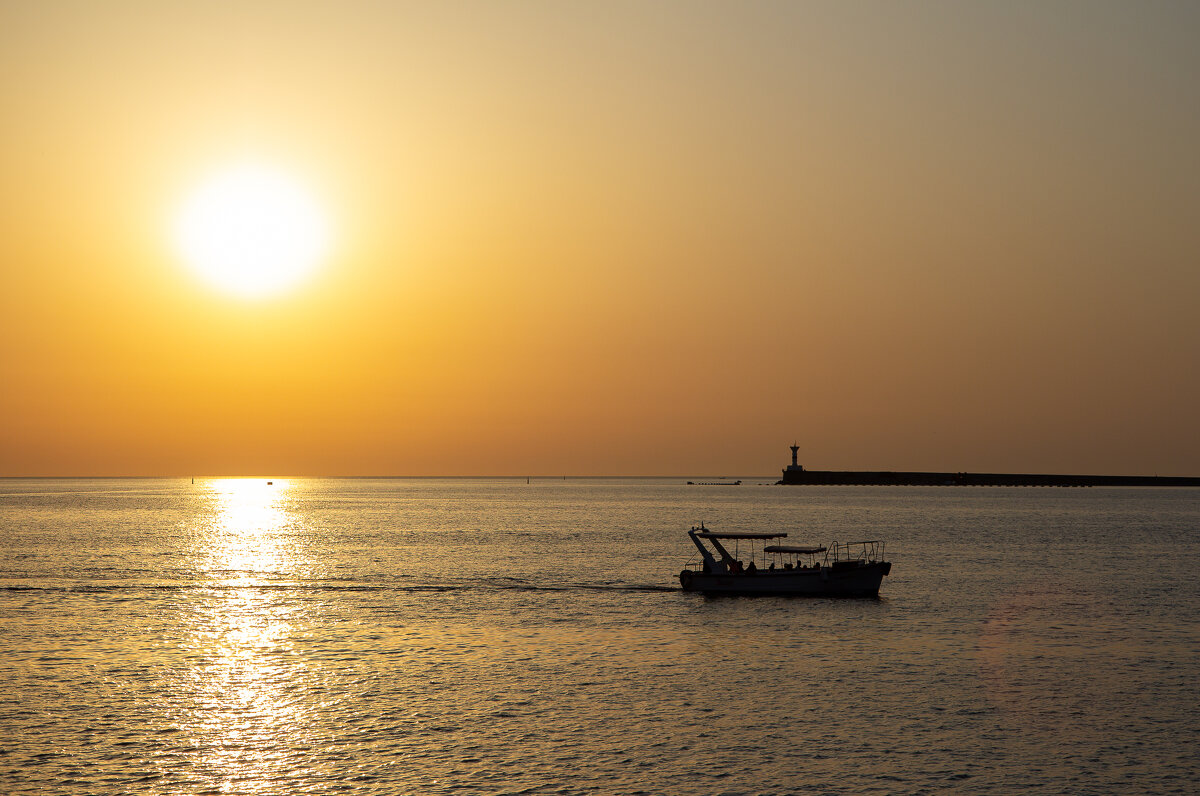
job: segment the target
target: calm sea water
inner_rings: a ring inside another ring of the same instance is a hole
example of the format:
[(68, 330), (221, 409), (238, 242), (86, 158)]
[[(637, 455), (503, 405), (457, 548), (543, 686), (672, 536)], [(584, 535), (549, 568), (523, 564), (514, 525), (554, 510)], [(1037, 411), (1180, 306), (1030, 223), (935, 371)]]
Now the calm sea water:
[[(1200, 775), (1200, 490), (919, 488), (699, 487), (676, 480), (402, 480), (78, 480), (0, 481), (0, 791), (7, 794), (606, 793), (732, 794), (949, 792), (962, 793), (1196, 793)], [(893, 569), (877, 600), (709, 597), (678, 591), (676, 575), (694, 556), (684, 531), (699, 520), (717, 530), (788, 531), (791, 543), (885, 537)]]

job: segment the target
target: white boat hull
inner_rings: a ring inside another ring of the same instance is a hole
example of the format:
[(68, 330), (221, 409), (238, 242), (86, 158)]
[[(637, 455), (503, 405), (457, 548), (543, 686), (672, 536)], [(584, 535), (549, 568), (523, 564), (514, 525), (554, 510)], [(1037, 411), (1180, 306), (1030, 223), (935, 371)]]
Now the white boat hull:
[(818, 569), (796, 570), (777, 569), (738, 573), (706, 573), (702, 571), (684, 570), (679, 574), (683, 590), (710, 593), (794, 595), (852, 597), (877, 596), (883, 577), (890, 572), (890, 562), (876, 562), (848, 568), (824, 566)]

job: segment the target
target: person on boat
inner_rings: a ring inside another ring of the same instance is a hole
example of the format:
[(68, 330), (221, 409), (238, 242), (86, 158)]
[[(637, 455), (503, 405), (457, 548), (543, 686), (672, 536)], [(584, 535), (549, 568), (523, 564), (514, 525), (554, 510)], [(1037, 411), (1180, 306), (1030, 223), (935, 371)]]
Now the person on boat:
[(752, 559), (748, 565), (746, 569), (747, 572), (756, 572), (757, 568), (754, 561)]

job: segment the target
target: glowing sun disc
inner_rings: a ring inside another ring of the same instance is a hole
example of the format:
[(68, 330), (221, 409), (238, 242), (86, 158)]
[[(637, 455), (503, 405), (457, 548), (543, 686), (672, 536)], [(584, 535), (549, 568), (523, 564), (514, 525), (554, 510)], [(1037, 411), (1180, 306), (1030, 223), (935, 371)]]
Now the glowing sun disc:
[(175, 242), (184, 261), (205, 280), (216, 287), (244, 297), (259, 297), (280, 292), (310, 277), (328, 253), (330, 230), (325, 213), (305, 186), (285, 173), (258, 165), (243, 165), (218, 173), (200, 185), (182, 206), (175, 227)]

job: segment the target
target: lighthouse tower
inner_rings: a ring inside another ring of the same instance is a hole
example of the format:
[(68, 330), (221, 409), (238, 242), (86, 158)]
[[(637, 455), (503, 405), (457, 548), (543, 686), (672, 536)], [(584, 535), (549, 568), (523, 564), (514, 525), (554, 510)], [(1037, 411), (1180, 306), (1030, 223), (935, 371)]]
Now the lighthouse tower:
[(798, 464), (798, 453), (799, 447), (795, 442), (790, 448), (791, 452), (791, 463), (784, 471), (785, 479), (789, 473), (795, 474), (803, 472), (804, 468)]

